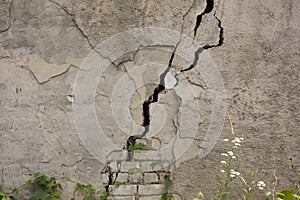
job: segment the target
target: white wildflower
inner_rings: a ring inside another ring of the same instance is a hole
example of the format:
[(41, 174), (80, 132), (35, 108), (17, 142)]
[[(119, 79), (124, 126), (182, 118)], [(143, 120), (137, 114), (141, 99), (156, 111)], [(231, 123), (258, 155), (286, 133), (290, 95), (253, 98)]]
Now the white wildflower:
[(238, 138), (242, 141), (245, 139), (242, 137)]
[(232, 174), (230, 174), (230, 177), (234, 178), (236, 175)]
[(223, 161), (222, 159), (221, 164), (226, 164), (226, 161)]
[(225, 170), (220, 170), (221, 173), (225, 173)]
[(241, 146), (241, 144), (239, 143), (234, 143), (234, 146), (238, 147), (236, 146)]
[(263, 181), (258, 181), (257, 185), (260, 190), (263, 190), (266, 185)]
[(220, 155), (227, 157), (228, 155), (229, 154), (223, 153)]
[(237, 137), (231, 141), (234, 143), (241, 143), (241, 142), (240, 138)]
[(233, 159), (235, 159), (237, 157), (233, 155), (232, 158)]
[(228, 139), (224, 139), (225, 142), (228, 142), (230, 140)]
[(231, 170), (230, 175), (234, 175), (232, 176), (230, 177), (235, 177), (240, 175), (240, 172), (236, 171), (232, 169), (231, 168), (230, 172)]
[(229, 156), (233, 156), (233, 152), (232, 151), (228, 151), (227, 153)]

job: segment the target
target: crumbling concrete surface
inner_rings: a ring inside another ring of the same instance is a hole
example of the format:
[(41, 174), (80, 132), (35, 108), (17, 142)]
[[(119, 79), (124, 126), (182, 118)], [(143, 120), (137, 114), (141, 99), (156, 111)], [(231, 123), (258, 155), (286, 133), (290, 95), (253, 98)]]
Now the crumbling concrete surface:
[[(290, 168), (289, 157), (294, 158), (296, 167), (300, 166), (300, 139), (299, 135), (300, 119), (299, 111), (300, 93), (299, 70), (300, 56), (300, 2), (296, 0), (254, 0), (250, 1), (240, 0), (171, 0), (161, 1), (147, 0), (135, 1), (110, 0), (1, 0), (0, 5), (0, 123), (0, 182), (4, 190), (22, 186), (35, 172), (41, 172), (51, 176), (59, 177), (67, 188), (64, 192), (64, 199), (71, 199), (73, 181), (92, 184), (100, 188), (104, 186), (100, 179), (107, 163), (101, 163), (87, 149), (78, 134), (72, 111), (72, 103), (77, 100), (73, 95), (74, 84), (82, 63), (93, 48), (114, 35), (133, 28), (153, 27), (168, 28), (184, 34), (198, 41), (201, 47), (190, 53), (193, 57), (193, 62), (188, 62), (178, 55), (176, 49), (182, 40), (177, 40), (170, 46), (141, 47), (113, 61), (98, 81), (95, 93), (95, 109), (98, 121), (106, 136), (124, 151), (128, 146), (128, 135), (117, 126), (111, 107), (111, 102), (114, 86), (124, 74), (132, 78), (130, 71), (136, 66), (153, 63), (165, 66), (161, 71), (173, 70), (183, 75), (193, 88), (199, 109), (199, 122), (196, 135), (189, 149), (170, 167), (174, 183), (170, 189), (182, 199), (191, 199), (201, 190), (208, 199), (212, 198), (221, 175), (221, 153), (227, 150), (228, 146), (224, 145), (223, 139), (230, 137), (230, 129), (226, 122), (219, 140), (206, 157), (200, 159), (198, 155), (210, 123), (212, 97), (203, 77), (195, 70), (195, 66), (201, 62), (201, 54), (208, 53), (216, 65), (222, 77), (226, 93), (227, 110), (231, 113), (236, 135), (246, 139), (240, 148), (237, 169), (245, 176), (257, 169), (261, 171), (260, 178), (266, 180), (271, 176), (271, 170), (275, 170), (279, 179), (278, 188), (292, 187), (296, 177)], [(130, 99), (128, 107), (133, 121), (137, 124), (146, 127), (145, 120), (155, 123), (162, 119), (154, 112), (162, 107), (165, 111), (165, 125), (151, 141), (155, 141), (155, 148), (167, 145), (175, 136), (181, 125), (176, 119), (180, 116), (181, 102), (174, 91), (159, 87), (159, 81), (166, 80), (166, 74), (152, 78), (158, 84), (139, 87)], [(156, 185), (161, 183), (157, 176), (150, 173), (142, 176), (146, 181), (148, 176)], [(237, 179), (233, 189), (241, 189), (242, 183)], [(154, 102), (155, 94), (155, 88), (159, 88), (158, 97)], [(144, 195), (151, 199), (151, 194), (158, 195), (154, 192)], [(144, 75), (143, 80), (149, 79), (149, 75)], [(148, 108), (142, 108), (148, 100)]]

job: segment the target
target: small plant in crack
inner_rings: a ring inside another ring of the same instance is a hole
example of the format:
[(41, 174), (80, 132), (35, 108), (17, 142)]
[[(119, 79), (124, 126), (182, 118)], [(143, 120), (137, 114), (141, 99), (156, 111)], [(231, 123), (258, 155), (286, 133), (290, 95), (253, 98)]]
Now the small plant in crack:
[(164, 183), (166, 186), (166, 193), (165, 193), (161, 196), (161, 200), (170, 200), (175, 199), (173, 194), (168, 192), (169, 188), (173, 183), (173, 182), (170, 177), (170, 175), (165, 175), (164, 178)]
[(170, 200), (174, 199), (174, 195), (170, 193), (166, 193), (162, 195), (161, 200)]
[(150, 168), (153, 170), (158, 167), (161, 169), (163, 169), (163, 167), (164, 161), (162, 160), (156, 160), (158, 161), (154, 161), (150, 163)]
[(115, 190), (116, 190), (123, 184), (119, 182), (115, 182), (113, 185), (113, 187), (110, 187), (108, 186), (106, 191), (103, 191), (99, 197), (100, 200), (108, 200), (109, 195)]
[(107, 200), (110, 194), (110, 192), (108, 191), (103, 191), (100, 196), (99, 199), (102, 200)]
[(81, 193), (83, 196), (83, 200), (96, 200), (98, 195), (100, 200), (107, 200), (112, 191), (117, 189), (120, 187), (121, 183), (117, 182), (115, 182), (112, 188), (108, 188), (108, 190), (106, 191), (97, 191), (94, 187), (94, 186), (90, 184), (86, 184), (76, 183), (76, 188), (74, 192), (74, 194), (72, 200), (75, 200), (76, 192), (81, 192)]
[(171, 186), (173, 183), (173, 182), (170, 177), (170, 175), (165, 175), (164, 178), (164, 182), (167, 187), (167, 188)]
[(83, 193), (83, 200), (91, 200), (95, 199), (95, 195), (99, 193), (100, 192), (97, 192), (95, 188), (90, 184), (84, 185), (86, 184), (77, 183), (76, 186), (76, 188), (74, 192), (74, 200), (76, 195), (77, 190), (78, 191), (82, 193)]
[(139, 168), (131, 168), (128, 170), (128, 174), (132, 175), (133, 174), (141, 172), (141, 169)]
[(137, 143), (139, 144), (130, 145), (128, 146), (128, 150), (129, 152), (133, 152), (137, 150), (144, 150), (149, 149), (149, 146), (143, 143)]
[(57, 200), (61, 199), (62, 189), (63, 191), (61, 184), (57, 182), (55, 177), (50, 177), (50, 178), (47, 176), (39, 173), (35, 173), (34, 176), (34, 178), (27, 181), (26, 183), (27, 185), (31, 185), (35, 187), (37, 187), (42, 190), (38, 192), (35, 195), (28, 199), (31, 200)]
[[(3, 191), (2, 192), (1, 184), (0, 187), (0, 200), (14, 200), (16, 199), (12, 196), (10, 196)], [(13, 189), (12, 192), (12, 193), (16, 193), (14, 194), (18, 193), (18, 190), (17, 189)]]

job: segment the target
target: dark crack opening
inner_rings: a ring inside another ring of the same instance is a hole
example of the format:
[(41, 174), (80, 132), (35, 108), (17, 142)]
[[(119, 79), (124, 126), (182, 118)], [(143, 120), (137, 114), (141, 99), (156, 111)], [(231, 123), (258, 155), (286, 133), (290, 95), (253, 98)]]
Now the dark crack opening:
[(219, 32), (219, 39), (217, 44), (210, 45), (208, 44), (204, 46), (199, 48), (195, 53), (194, 60), (192, 64), (188, 68), (181, 70), (181, 72), (188, 71), (194, 68), (197, 64), (199, 60), (199, 56), (203, 50), (205, 50), (216, 47), (222, 46), (224, 42), (224, 28), (222, 27), (222, 23), (220, 19), (216, 16), (216, 11), (213, 16), (217, 19), (218, 23), (218, 27), (220, 31)]
[(200, 14), (198, 15), (196, 19), (196, 23), (194, 29), (194, 37), (196, 36), (198, 28), (199, 28), (202, 20), (202, 16), (204, 16), (204, 15), (209, 13), (213, 10), (214, 4), (214, 0), (207, 0), (206, 3), (206, 7), (204, 11)]
[(108, 175), (108, 182), (106, 186), (105, 184), (105, 192), (106, 190), (107, 194), (110, 194), (110, 188), (108, 188), (112, 185), (115, 185), (116, 182), (121, 169), (121, 163), (119, 160), (117, 163), (117, 171), (114, 177), (114, 174), (111, 167), (108, 164), (105, 168), (103, 172), (103, 173), (107, 173)]
[(199, 58), (200, 53), (205, 49), (201, 47), (198, 49), (197, 50), (194, 54), (194, 60), (192, 64), (190, 65), (191, 66), (185, 69), (181, 70), (181, 72), (188, 71), (192, 69), (197, 65)]
[(216, 12), (215, 11), (214, 16), (217, 20), (218, 22), (218, 26), (220, 30), (219, 33), (219, 39), (218, 44), (212, 45), (206, 45), (202, 48), (204, 49), (208, 49), (210, 48), (222, 46), (224, 42), (224, 28), (222, 27), (222, 23), (220, 19), (216, 16)]
[[(127, 141), (127, 148), (128, 150), (129, 146), (132, 146), (136, 144), (136, 140), (145, 137), (146, 135), (149, 131), (151, 119), (150, 112), (150, 105), (153, 103), (158, 102), (158, 98), (159, 94), (165, 90), (165, 78), (167, 74), (172, 66), (172, 65), (177, 47), (180, 41), (181, 40), (179, 40), (174, 49), (168, 63), (168, 67), (166, 69), (160, 76), (160, 82), (156, 88), (154, 89), (153, 94), (149, 96), (147, 100), (145, 100), (142, 107), (143, 119), (143, 123), (142, 125), (145, 129), (141, 135), (138, 135), (130, 136)], [(127, 160), (131, 160), (132, 158), (132, 153), (128, 151), (128, 155)]]
[[(158, 98), (159, 94), (165, 90), (165, 78), (171, 67), (175, 56), (175, 53), (179, 44), (181, 40), (181, 36), (175, 47), (169, 60), (168, 66), (166, 70), (160, 75), (160, 82), (156, 88), (154, 89), (153, 94), (149, 96), (147, 100), (145, 100), (142, 107), (143, 107), (143, 122), (142, 126), (146, 128), (145, 129), (144, 131), (141, 135), (137, 135), (131, 136), (128, 138), (126, 147), (129, 148), (129, 146), (132, 146), (136, 144), (136, 140), (145, 137), (149, 129), (151, 121), (150, 110), (150, 105), (153, 103), (158, 102)], [(216, 11), (213, 16), (217, 19), (218, 23), (218, 26), (220, 30), (219, 35), (219, 40), (217, 44), (211, 45), (208, 44), (202, 47), (201, 47), (194, 53), (195, 55), (193, 63), (187, 68), (180, 71), (182, 72), (187, 71), (193, 69), (197, 64), (199, 60), (199, 56), (201, 52), (205, 49), (222, 46), (224, 42), (224, 36), (223, 38), (224, 29), (222, 26), (221, 20), (216, 16)], [(202, 20), (202, 16), (209, 13), (213, 10), (214, 6), (214, 0), (207, 0), (206, 8), (205, 9), (201, 14), (197, 16), (196, 23), (194, 30), (194, 36), (196, 36), (197, 30), (198, 29), (200, 25)], [(128, 151), (128, 160), (132, 160), (132, 153)]]

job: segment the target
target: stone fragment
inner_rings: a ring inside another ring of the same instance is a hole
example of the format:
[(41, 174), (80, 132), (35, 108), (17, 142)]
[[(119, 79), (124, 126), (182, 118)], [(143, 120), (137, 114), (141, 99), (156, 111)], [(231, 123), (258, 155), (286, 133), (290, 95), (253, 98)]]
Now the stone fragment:
[(155, 161), (149, 162), (150, 161), (146, 162), (142, 162), (142, 171), (145, 172), (151, 172), (155, 171), (164, 172), (169, 170), (169, 167), (167, 162), (163, 162), (163, 166), (162, 164), (163, 167), (162, 167), (159, 165), (155, 165), (153, 166), (154, 163), (159, 161), (155, 160)]
[(108, 200), (135, 200), (135, 196), (115, 196), (113, 197), (108, 197)]
[(139, 183), (139, 184), (143, 182), (143, 175), (140, 173), (135, 173), (131, 175), (130, 176), (130, 183)]
[(138, 162), (122, 162), (121, 165), (121, 172), (127, 172), (132, 169), (136, 169), (134, 168), (140, 169), (141, 167), (140, 168), (140, 163)]
[(101, 174), (101, 182), (105, 185), (109, 183), (109, 174), (107, 173), (103, 173), (105, 174)]
[(45, 61), (36, 55), (34, 54), (30, 55), (29, 54), (26, 58), (26, 61), (28, 66), (39, 83), (44, 83), (48, 81), (52, 77), (59, 75), (63, 73), (67, 70), (70, 65), (68, 64), (57, 65), (51, 64), (46, 63)]
[(152, 147), (151, 145), (152, 149), (157, 150), (159, 150), (161, 145), (161, 143), (159, 139), (152, 139)]
[(119, 151), (114, 151), (110, 153), (107, 157), (107, 161), (126, 161), (128, 156), (128, 151), (126, 150), (121, 150)]
[(115, 181), (122, 183), (126, 183), (128, 179), (128, 174), (126, 173), (118, 173), (117, 180)]
[(164, 194), (166, 191), (166, 185), (162, 184), (153, 184), (149, 185), (140, 185), (139, 188), (139, 194), (142, 195), (157, 195)]
[(140, 197), (140, 200), (161, 200), (161, 195), (153, 195), (149, 196), (144, 196)]
[(120, 185), (118, 189), (114, 189), (114, 185), (110, 185), (109, 187), (111, 191), (112, 195), (117, 196), (131, 196), (135, 195), (136, 192), (137, 194), (137, 185)]
[(158, 175), (155, 173), (145, 173), (144, 176), (144, 182), (147, 183), (158, 183)]

